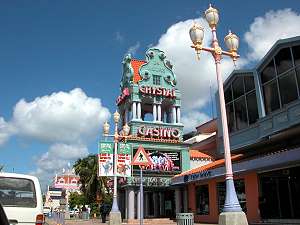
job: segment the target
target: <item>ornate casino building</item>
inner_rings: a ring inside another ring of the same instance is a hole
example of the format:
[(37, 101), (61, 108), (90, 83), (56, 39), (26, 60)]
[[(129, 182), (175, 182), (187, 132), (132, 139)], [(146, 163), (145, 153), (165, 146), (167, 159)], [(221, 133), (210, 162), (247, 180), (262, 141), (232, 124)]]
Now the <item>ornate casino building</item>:
[[(183, 143), (183, 125), (180, 120), (181, 116), (181, 94), (177, 87), (177, 80), (172, 68), (171, 62), (167, 61), (164, 52), (158, 49), (152, 48), (146, 52), (146, 60), (140, 60), (132, 59), (130, 55), (125, 56), (123, 63), (123, 74), (120, 86), (121, 93), (116, 102), (121, 117), (122, 125), (128, 124), (131, 129), (127, 142), (133, 145), (133, 156), (141, 144), (150, 157), (153, 164), (145, 168), (143, 181), (144, 185), (144, 218), (159, 217), (174, 217), (176, 212), (182, 211), (184, 206), (187, 210), (187, 205), (178, 200), (187, 193), (170, 186), (170, 181), (173, 176), (189, 169), (190, 165), (190, 158), (188, 148), (188, 144)], [(139, 167), (133, 167), (133, 176), (129, 178), (120, 180), (119, 199), (119, 206), (122, 214), (122, 218), (131, 220), (139, 218), (139, 206), (138, 204), (140, 196), (139, 189)]]

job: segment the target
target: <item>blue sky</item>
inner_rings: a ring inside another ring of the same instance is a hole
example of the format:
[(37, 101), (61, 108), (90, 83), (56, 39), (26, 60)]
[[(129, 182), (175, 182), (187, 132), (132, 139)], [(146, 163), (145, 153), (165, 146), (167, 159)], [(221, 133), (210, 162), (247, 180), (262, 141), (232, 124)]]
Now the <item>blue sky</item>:
[[(213, 63), (210, 56), (205, 53), (198, 63), (191, 48), (187, 31), (194, 20), (204, 25), (208, 32), (207, 24), (201, 18), (210, 1), (159, 1), (86, 1), (56, 0), (1, 1), (0, 14), (0, 75), (0, 163), (5, 166), (4, 170), (10, 172), (31, 173), (40, 177), (45, 185), (49, 177), (71, 162), (89, 153), (97, 153), (97, 140), (100, 136), (102, 124), (115, 110), (115, 99), (119, 93), (119, 82), (121, 78), (121, 62), (124, 55), (129, 52), (136, 58), (144, 59), (144, 54), (149, 46), (156, 46), (164, 50), (173, 63), (175, 72), (180, 82), (179, 87), (183, 93), (182, 121), (186, 123), (187, 131), (211, 117), (209, 90), (207, 83), (211, 83), (212, 89), (215, 90), (215, 77)], [(243, 68), (250, 68), (261, 58), (277, 39), (300, 35), (300, 2), (291, 0), (275, 1), (211, 1), (220, 12), (220, 23), (218, 27), (218, 36), (221, 43), (229, 28), (240, 37), (240, 50), (241, 58), (239, 66)], [(224, 59), (223, 65), (224, 78), (233, 70), (230, 59)], [(209, 44), (210, 33), (205, 33), (205, 43)]]

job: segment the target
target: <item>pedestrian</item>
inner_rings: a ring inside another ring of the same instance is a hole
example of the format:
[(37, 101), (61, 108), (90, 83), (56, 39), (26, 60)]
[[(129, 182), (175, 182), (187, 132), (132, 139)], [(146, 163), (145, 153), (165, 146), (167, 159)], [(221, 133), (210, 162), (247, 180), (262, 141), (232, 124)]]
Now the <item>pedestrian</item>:
[(100, 212), (102, 220), (102, 223), (105, 223), (106, 221), (106, 217), (109, 212), (109, 208), (110, 208), (108, 204), (103, 202), (100, 207)]
[(87, 209), (85, 205), (83, 205), (82, 210), (82, 219), (86, 220), (87, 218), (88, 220), (87, 215)]

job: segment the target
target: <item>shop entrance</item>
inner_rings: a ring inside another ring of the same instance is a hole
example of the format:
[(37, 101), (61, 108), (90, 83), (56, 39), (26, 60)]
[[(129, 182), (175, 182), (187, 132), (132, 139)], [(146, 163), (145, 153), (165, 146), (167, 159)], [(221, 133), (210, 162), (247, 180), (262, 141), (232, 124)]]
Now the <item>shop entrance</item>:
[(300, 219), (300, 205), (299, 201), (300, 191), (300, 166), (291, 168), (284, 169), (263, 173), (259, 175), (260, 191), (259, 207), (262, 219)]

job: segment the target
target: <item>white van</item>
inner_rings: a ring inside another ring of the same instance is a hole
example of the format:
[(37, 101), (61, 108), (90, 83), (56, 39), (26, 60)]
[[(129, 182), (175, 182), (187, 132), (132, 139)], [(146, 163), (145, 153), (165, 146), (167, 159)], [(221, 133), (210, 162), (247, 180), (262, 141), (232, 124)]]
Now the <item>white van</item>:
[(11, 224), (24, 225), (44, 225), (43, 204), (41, 189), (40, 184), (37, 178), (33, 176), (13, 173), (4, 173), (0, 172), (0, 201), (9, 220)]

